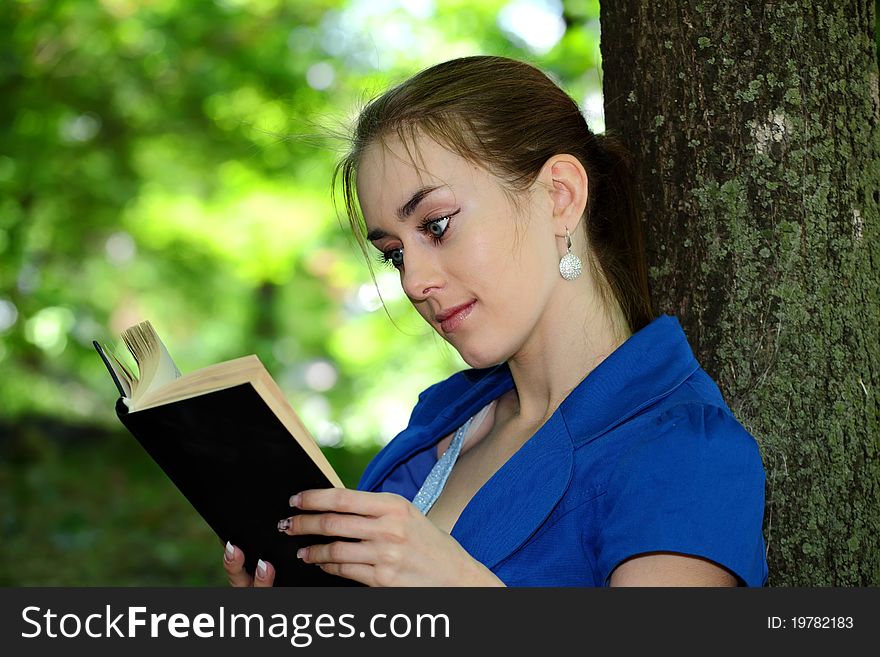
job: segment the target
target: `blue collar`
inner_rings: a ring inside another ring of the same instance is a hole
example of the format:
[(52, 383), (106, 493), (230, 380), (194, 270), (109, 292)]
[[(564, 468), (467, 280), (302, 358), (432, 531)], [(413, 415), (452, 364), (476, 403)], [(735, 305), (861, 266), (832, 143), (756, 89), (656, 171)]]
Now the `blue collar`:
[(664, 314), (633, 335), (584, 378), (562, 403), (560, 407), (576, 446), (592, 441), (661, 399), (679, 386), (700, 367), (677, 319)]
[[(582, 380), (545, 424), (491, 477), (466, 506), (451, 533), (472, 556), (490, 568), (517, 549), (547, 517), (568, 488), (573, 468), (574, 449), (601, 436), (673, 391), (699, 368), (677, 318), (662, 315), (633, 335)], [(429, 408), (414, 411), (411, 425), (384, 449), (365, 472), (359, 487), (370, 491), (398, 464), (456, 429), (485, 405), (514, 387), (507, 363), (493, 368), (460, 372), (437, 386), (426, 395), (423, 401)], [(436, 414), (429, 405), (437, 406)]]

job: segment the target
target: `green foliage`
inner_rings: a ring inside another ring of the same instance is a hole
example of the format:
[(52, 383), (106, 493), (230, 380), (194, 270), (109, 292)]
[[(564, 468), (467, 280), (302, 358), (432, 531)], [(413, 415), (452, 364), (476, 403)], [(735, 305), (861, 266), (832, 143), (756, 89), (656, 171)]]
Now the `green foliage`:
[[(215, 555), (203, 551), (213, 538), (120, 428), (112, 412), (115, 393), (90, 341), (115, 342), (121, 329), (145, 318), (153, 321), (183, 371), (240, 355), (257, 352), (352, 486), (370, 455), (403, 426), (420, 390), (464, 365), (413, 313), (392, 274), (379, 276), (390, 317), (383, 312), (363, 260), (328, 199), (332, 165), (347, 144), (335, 136), (364, 100), (420, 68), (461, 54), (496, 53), (531, 60), (553, 73), (577, 99), (598, 91), (598, 2), (566, 3), (567, 31), (553, 48), (539, 53), (498, 18), (518, 1), (463, 2), (221, 0), (193, 2), (170, 0), (11, 0), (0, 4), (0, 378), (0, 484), (0, 536), (6, 557), (0, 584), (218, 583)], [(62, 428), (84, 424), (105, 438), (61, 443)]]

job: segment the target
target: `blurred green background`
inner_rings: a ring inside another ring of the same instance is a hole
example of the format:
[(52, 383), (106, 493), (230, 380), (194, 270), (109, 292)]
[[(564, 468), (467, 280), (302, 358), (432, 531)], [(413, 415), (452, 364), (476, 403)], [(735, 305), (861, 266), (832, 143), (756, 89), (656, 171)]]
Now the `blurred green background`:
[(329, 199), (332, 167), (347, 145), (341, 138), (360, 104), (393, 83), (433, 63), (468, 54), (500, 54), (533, 61), (552, 74), (579, 101), (596, 131), (603, 130), (599, 53), (598, 0), (517, 0), (4, 0), (0, 5), (0, 585), (224, 585), (219, 541), (113, 415), (116, 391), (90, 341), (118, 344), (121, 329), (150, 318), (183, 372), (249, 353), (258, 353), (350, 487), (372, 455), (404, 426), (419, 391), (465, 365), (415, 314), (400, 291), (396, 272), (376, 267), (376, 281)]

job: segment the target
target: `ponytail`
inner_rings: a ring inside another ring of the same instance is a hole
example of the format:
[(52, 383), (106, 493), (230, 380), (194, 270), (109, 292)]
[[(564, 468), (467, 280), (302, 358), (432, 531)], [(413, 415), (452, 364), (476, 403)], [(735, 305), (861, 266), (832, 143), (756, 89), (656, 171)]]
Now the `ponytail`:
[(638, 192), (632, 170), (630, 155), (618, 138), (605, 134), (591, 135), (587, 142), (588, 160), (587, 166), (590, 177), (590, 198), (587, 216), (588, 241), (611, 293), (617, 301), (633, 332), (638, 331), (654, 319), (648, 283), (644, 236)]

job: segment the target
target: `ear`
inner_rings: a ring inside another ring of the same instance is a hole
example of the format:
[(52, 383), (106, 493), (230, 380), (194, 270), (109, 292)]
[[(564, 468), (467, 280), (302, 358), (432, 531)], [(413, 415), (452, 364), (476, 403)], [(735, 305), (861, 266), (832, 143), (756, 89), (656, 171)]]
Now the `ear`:
[(548, 159), (538, 177), (549, 191), (556, 234), (564, 236), (566, 228), (573, 234), (576, 227), (579, 223), (585, 211), (588, 198), (588, 176), (581, 162), (574, 155), (564, 154), (558, 154)]

